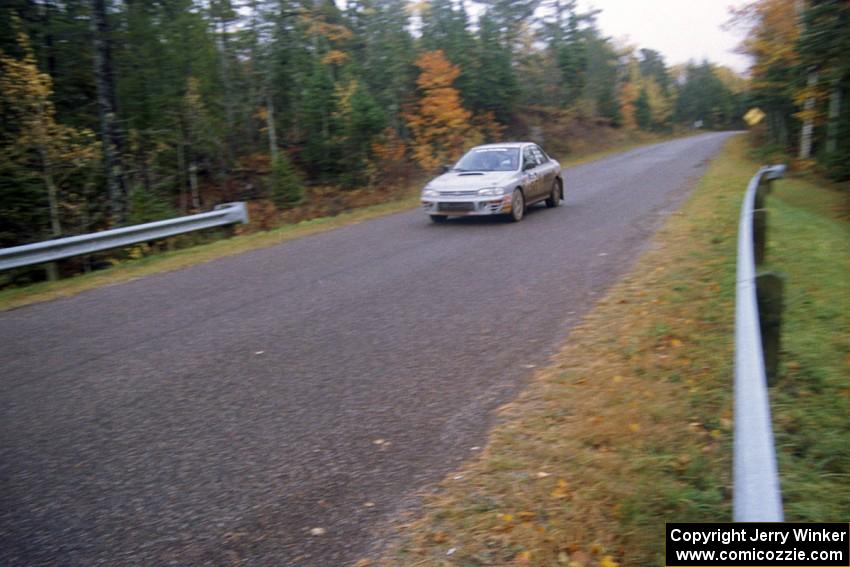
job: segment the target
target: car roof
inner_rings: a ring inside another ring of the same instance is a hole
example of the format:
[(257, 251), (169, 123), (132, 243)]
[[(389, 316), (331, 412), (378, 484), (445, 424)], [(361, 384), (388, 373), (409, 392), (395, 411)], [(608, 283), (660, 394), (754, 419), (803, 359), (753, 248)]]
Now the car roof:
[(533, 144), (537, 145), (532, 142), (506, 142), (504, 143), (494, 143), (481, 145), (473, 147), (472, 150), (486, 148), (519, 148), (524, 146)]

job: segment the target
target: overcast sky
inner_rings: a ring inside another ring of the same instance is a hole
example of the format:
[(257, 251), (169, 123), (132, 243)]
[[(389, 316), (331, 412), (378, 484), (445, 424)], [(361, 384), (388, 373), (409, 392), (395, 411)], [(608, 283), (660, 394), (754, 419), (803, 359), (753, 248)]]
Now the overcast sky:
[(739, 6), (745, 3), (740, 0), (579, 0), (579, 6), (585, 10), (592, 6), (602, 10), (597, 19), (599, 27), (605, 34), (615, 39), (623, 38), (640, 48), (650, 48), (662, 53), (668, 66), (693, 60), (700, 62), (704, 59), (727, 66), (743, 74), (749, 68), (749, 58), (733, 51), (743, 38), (743, 29), (728, 31), (721, 28), (730, 19), (728, 9), (730, 5)]

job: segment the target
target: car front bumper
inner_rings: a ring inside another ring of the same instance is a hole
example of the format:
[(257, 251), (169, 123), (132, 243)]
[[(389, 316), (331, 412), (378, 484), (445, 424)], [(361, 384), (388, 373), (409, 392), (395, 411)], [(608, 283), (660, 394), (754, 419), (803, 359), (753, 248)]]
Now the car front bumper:
[(458, 216), (474, 216), (504, 214), (508, 214), (512, 211), (511, 202), (511, 195), (497, 196), (476, 196), (438, 197), (421, 197), (421, 203), (425, 213), (431, 215)]

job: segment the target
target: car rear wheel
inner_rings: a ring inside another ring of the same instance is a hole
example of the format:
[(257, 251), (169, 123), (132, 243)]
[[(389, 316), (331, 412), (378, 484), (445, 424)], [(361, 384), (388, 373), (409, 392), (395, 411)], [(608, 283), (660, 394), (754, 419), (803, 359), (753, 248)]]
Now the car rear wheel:
[(444, 223), (448, 220), (448, 216), (442, 215), (430, 215), (430, 218), (432, 222), (437, 223), (437, 224)]
[(559, 206), (562, 194), (559, 180), (555, 179), (553, 183), (551, 191), (549, 196), (545, 202), (547, 207), (550, 208), (558, 207)]
[(514, 222), (520, 222), (524, 216), (525, 210), (525, 203), (523, 194), (520, 189), (515, 189), (512, 195), (512, 199), (511, 201), (512, 207), (510, 215), (510, 220)]

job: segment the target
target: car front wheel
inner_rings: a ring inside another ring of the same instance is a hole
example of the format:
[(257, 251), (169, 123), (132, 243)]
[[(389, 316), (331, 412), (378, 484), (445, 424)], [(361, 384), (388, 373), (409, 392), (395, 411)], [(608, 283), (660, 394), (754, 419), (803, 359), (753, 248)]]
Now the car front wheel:
[(515, 189), (512, 195), (511, 203), (512, 207), (510, 215), (510, 220), (514, 222), (519, 222), (524, 217), (525, 209), (525, 203), (523, 194), (521, 190)]

